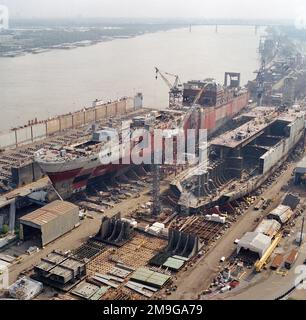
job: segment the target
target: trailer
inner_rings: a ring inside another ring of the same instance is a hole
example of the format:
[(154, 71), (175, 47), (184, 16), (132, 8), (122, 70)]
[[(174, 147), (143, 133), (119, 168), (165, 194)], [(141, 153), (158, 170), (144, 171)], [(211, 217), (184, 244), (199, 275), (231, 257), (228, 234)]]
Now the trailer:
[(281, 267), (283, 260), (283, 255), (281, 254), (277, 254), (273, 260), (271, 265), (270, 267), (272, 270), (276, 270)]
[(292, 249), (290, 253), (286, 259), (285, 262), (285, 267), (288, 269), (290, 269), (297, 259), (298, 255), (298, 251), (296, 249)]

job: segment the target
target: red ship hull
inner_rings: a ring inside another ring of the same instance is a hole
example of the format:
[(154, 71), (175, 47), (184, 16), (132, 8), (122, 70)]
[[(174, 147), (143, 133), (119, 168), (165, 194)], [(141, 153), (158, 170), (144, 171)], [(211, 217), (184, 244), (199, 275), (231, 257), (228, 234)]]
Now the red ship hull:
[[(100, 165), (91, 169), (87, 169), (79, 168), (74, 170), (70, 170), (62, 172), (51, 173), (47, 172), (46, 173), (50, 178), (58, 192), (65, 198), (69, 197), (71, 193), (75, 193), (85, 189), (89, 181), (94, 178), (101, 177), (107, 174), (116, 174), (130, 165), (123, 164), (110, 164), (108, 165)], [(248, 105), (249, 97), (249, 93), (245, 92), (225, 104), (215, 107), (211, 107), (203, 108), (201, 119), (196, 125), (202, 129), (208, 129), (208, 135), (213, 133), (236, 115), (244, 108)], [(185, 130), (191, 127), (191, 122), (190, 120), (185, 123)]]

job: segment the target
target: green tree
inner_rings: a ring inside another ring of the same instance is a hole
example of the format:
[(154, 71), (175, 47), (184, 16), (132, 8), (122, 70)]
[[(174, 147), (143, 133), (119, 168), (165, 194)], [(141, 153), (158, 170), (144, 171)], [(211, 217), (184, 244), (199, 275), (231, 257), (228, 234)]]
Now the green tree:
[(2, 232), (3, 234), (7, 234), (9, 230), (9, 226), (5, 224), (2, 226)]

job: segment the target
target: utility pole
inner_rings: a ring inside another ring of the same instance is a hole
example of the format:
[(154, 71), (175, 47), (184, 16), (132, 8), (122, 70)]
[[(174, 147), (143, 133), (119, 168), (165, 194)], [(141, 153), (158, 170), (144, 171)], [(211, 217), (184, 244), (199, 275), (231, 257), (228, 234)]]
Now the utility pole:
[(302, 245), (303, 237), (304, 223), (305, 216), (304, 218), (303, 216), (301, 231), (299, 245), (300, 247)]

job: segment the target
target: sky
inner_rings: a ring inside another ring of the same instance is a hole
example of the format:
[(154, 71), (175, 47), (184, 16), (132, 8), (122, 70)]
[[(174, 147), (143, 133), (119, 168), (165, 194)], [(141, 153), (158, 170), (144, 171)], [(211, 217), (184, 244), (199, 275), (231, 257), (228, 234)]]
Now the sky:
[(49, 18), (82, 17), (86, 18), (95, 17), (113, 17), (146, 18), (222, 18), (265, 19), (293, 19), (298, 17), (301, 13), (306, 14), (306, 0), (0, 0), (0, 5), (6, 5), (10, 13), (10, 17), (29, 18)]

